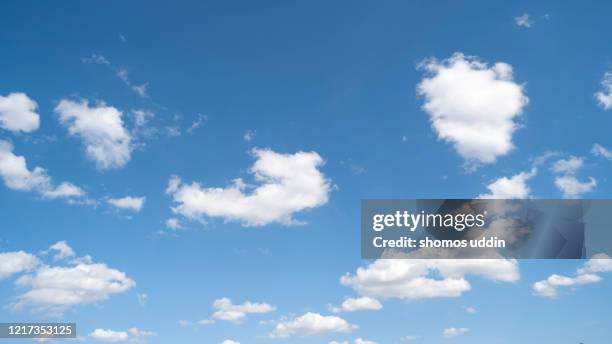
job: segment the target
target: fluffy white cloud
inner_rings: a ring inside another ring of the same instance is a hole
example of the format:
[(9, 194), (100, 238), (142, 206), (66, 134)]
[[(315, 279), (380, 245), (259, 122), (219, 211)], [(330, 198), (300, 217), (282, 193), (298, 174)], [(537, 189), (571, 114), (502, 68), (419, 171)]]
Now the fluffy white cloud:
[(602, 157), (608, 160), (612, 160), (612, 151), (609, 150), (603, 146), (599, 144), (594, 144), (593, 148), (592, 148), (591, 152), (593, 155)]
[(432, 126), (439, 138), (453, 144), (457, 152), (465, 159), (473, 163), (493, 163), (498, 156), (507, 154), (513, 147), (512, 136), (518, 126), (514, 119), (521, 114), (529, 99), (524, 94), (523, 86), (513, 81), (513, 70), (509, 64), (499, 62), (490, 66), (474, 57), (467, 57), (460, 53), (457, 53), (447, 60), (428, 59), (420, 65), (429, 74), (418, 84), (418, 93), (426, 99), (423, 108), (430, 116)]
[(383, 307), (381, 303), (377, 300), (373, 298), (367, 297), (362, 297), (358, 298), (348, 298), (342, 303), (340, 307), (332, 307), (332, 311), (335, 313), (344, 312), (351, 312), (365, 310), (379, 310)]
[(52, 181), (44, 168), (36, 167), (32, 170), (28, 169), (25, 157), (17, 155), (13, 153), (13, 147), (9, 142), (0, 140), (0, 176), (8, 188), (21, 191), (34, 191), (44, 198), (50, 199), (63, 198), (80, 197), (85, 194), (82, 189), (68, 182), (62, 182), (59, 186), (54, 186)]
[(232, 340), (227, 339), (222, 342), (219, 344), (240, 344), (240, 342)]
[(327, 344), (349, 344), (348, 341), (341, 341), (343, 342), (335, 341), (331, 341)]
[(90, 333), (90, 337), (95, 340), (107, 342), (118, 342), (127, 341), (129, 336), (127, 332), (123, 331), (117, 331), (102, 329), (96, 329)]
[(85, 147), (87, 157), (96, 163), (97, 168), (103, 170), (122, 167), (130, 160), (132, 149), (131, 142), (132, 138), (124, 126), (122, 118), (123, 113), (114, 107), (103, 104), (91, 107), (86, 100), (81, 101), (61, 100), (54, 110), (59, 116), (61, 123), (68, 128), (69, 133), (82, 139)]
[(39, 128), (40, 122), (39, 114), (36, 112), (37, 108), (37, 103), (33, 100), (23, 93), (12, 93), (5, 96), (0, 96), (0, 128), (14, 132), (31, 132)]
[(23, 275), (17, 279), (16, 286), (29, 289), (24, 293), (18, 296), (16, 302), (12, 304), (12, 309), (19, 311), (27, 308), (37, 311), (55, 315), (60, 315), (65, 311), (75, 306), (95, 303), (106, 299), (113, 294), (123, 293), (135, 286), (135, 282), (123, 272), (108, 267), (104, 264), (91, 262), (90, 259), (76, 260), (72, 266), (51, 266), (43, 265), (30, 274)]
[(596, 254), (588, 261), (587, 261), (583, 267), (578, 269), (575, 276), (571, 277), (555, 274), (551, 275), (547, 279), (536, 282), (531, 286), (535, 295), (544, 297), (553, 298), (557, 297), (559, 287), (566, 287), (597, 283), (603, 279), (596, 273), (608, 272), (612, 272), (612, 259), (605, 254)]
[(530, 172), (522, 172), (511, 177), (502, 177), (496, 180), (487, 186), (489, 193), (479, 195), (479, 198), (494, 199), (525, 199), (530, 197), (530, 189), (526, 182), (537, 174), (537, 169), (533, 168)]
[(317, 207), (327, 203), (331, 187), (329, 181), (317, 168), (323, 164), (323, 159), (315, 152), (298, 152), (294, 154), (281, 154), (268, 149), (255, 149), (251, 152), (257, 160), (250, 170), (259, 186), (251, 186), (244, 183), (242, 179), (236, 179), (231, 186), (224, 188), (206, 188), (198, 183), (184, 184), (178, 177), (174, 176), (170, 179), (166, 192), (171, 195), (177, 204), (173, 209), (175, 213), (180, 214), (190, 219), (199, 219), (205, 216), (212, 217), (221, 217), (227, 220), (239, 221), (249, 226), (260, 226), (275, 222), (287, 225), (298, 223), (293, 216), (297, 212)]
[(29, 271), (35, 268), (40, 262), (35, 256), (30, 254), (23, 251), (16, 252), (10, 252), (0, 253), (0, 279), (4, 279), (18, 273)]
[(518, 264), (515, 260), (493, 259), (472, 259), (460, 260), (442, 259), (438, 260), (432, 259), (413, 260), (409, 259), (381, 259), (375, 261), (366, 267), (359, 267), (354, 275), (347, 274), (341, 277), (340, 282), (344, 285), (349, 286), (362, 295), (370, 297), (384, 298), (415, 299), (449, 297), (457, 297), (470, 290), (472, 285), (463, 277), (467, 275), (478, 275), (493, 281), (514, 282), (520, 279)]
[(226, 321), (237, 323), (241, 322), (248, 314), (255, 313), (268, 313), (273, 311), (277, 308), (267, 303), (255, 303), (247, 301), (242, 304), (233, 304), (229, 298), (222, 298), (214, 301), (213, 306), (216, 310), (213, 314), (213, 318)]
[(121, 198), (111, 198), (107, 200), (108, 203), (117, 208), (121, 209), (130, 210), (138, 212), (143, 208), (145, 201), (145, 197), (137, 197), (128, 196)]
[(179, 219), (175, 218), (170, 218), (166, 220), (165, 224), (168, 229), (174, 230), (178, 230), (183, 228), (182, 224), (180, 223)]
[(612, 71), (610, 71), (605, 73), (603, 78), (601, 84), (602, 89), (594, 94), (595, 96), (601, 106), (606, 110), (612, 109)]
[(442, 335), (446, 338), (451, 338), (467, 334), (467, 332), (470, 330), (466, 328), (458, 328), (452, 327), (443, 330)]
[(532, 23), (529, 14), (525, 13), (522, 15), (514, 18), (515, 20), (516, 25), (527, 28), (531, 27)]
[(355, 330), (357, 326), (349, 323), (345, 320), (336, 316), (323, 316), (317, 313), (309, 312), (302, 315), (302, 316), (278, 323), (273, 331), (270, 335), (271, 338), (288, 338), (294, 336), (312, 336), (330, 333), (347, 333)]

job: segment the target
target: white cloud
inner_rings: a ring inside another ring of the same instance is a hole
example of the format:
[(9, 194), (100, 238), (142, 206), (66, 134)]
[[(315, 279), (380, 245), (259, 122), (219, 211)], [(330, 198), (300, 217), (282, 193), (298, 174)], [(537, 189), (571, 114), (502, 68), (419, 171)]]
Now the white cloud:
[(21, 191), (33, 191), (38, 193), (41, 197), (49, 199), (77, 197), (81, 197), (85, 194), (83, 190), (72, 184), (65, 181), (58, 186), (54, 186), (51, 179), (48, 175), (46, 170), (40, 167), (36, 167), (32, 170), (28, 169), (25, 157), (13, 154), (13, 146), (8, 142), (0, 140), (0, 176), (8, 188)]
[(59, 241), (50, 246), (48, 251), (55, 251), (57, 252), (54, 257), (54, 260), (59, 260), (74, 256), (75, 254), (74, 250), (68, 245), (66, 241)]
[(430, 116), (432, 126), (440, 139), (453, 144), (458, 154), (471, 163), (493, 163), (498, 156), (507, 154), (513, 147), (512, 135), (519, 126), (514, 119), (521, 114), (529, 99), (524, 94), (523, 86), (513, 81), (513, 71), (511, 65), (501, 62), (490, 66), (474, 57), (467, 57), (460, 53), (457, 53), (447, 60), (428, 59), (420, 65), (429, 74), (418, 84), (418, 93), (426, 99), (423, 108)]
[(555, 178), (555, 184), (557, 187), (563, 194), (565, 198), (577, 198), (583, 194), (590, 192), (595, 188), (597, 184), (596, 180), (592, 177), (590, 177), (588, 182), (583, 182), (579, 181), (576, 177), (569, 175), (561, 176)]
[(40, 264), (39, 260), (33, 255), (22, 251), (16, 252), (8, 252), (0, 253), (0, 280), (7, 278), (15, 274), (32, 270)]
[(603, 146), (599, 144), (594, 144), (593, 148), (592, 148), (591, 152), (593, 155), (603, 157), (608, 160), (612, 160), (612, 151), (609, 150)]
[(253, 140), (255, 136), (255, 131), (251, 130), (248, 130), (244, 133), (243, 137), (244, 141), (249, 142)]
[(6, 96), (0, 95), (0, 128), (14, 132), (31, 132), (38, 129), (40, 124), (40, 118), (37, 112), (37, 103), (33, 100), (23, 93), (11, 93)]
[(574, 156), (570, 156), (569, 158), (565, 159), (560, 159), (553, 163), (552, 168), (553, 172), (560, 174), (574, 174), (583, 167), (584, 162), (583, 158)]
[(357, 338), (356, 340), (355, 338), (354, 344), (377, 344), (377, 342), (366, 340), (365, 340), (361, 338)]
[(54, 110), (60, 116), (60, 122), (68, 128), (69, 133), (82, 139), (85, 146), (86, 154), (89, 159), (95, 162), (98, 169), (103, 170), (123, 167), (131, 158), (132, 147), (131, 142), (132, 138), (124, 126), (122, 118), (123, 113), (114, 107), (103, 104), (91, 107), (86, 100), (81, 101), (61, 100)]
[(198, 114), (196, 119), (195, 119), (187, 130), (187, 131), (189, 134), (193, 134), (193, 132), (204, 124), (205, 124), (207, 120), (207, 116), (202, 114)]
[(135, 296), (137, 296), (137, 298), (139, 305), (144, 307), (146, 304), (148, 300), (148, 295), (144, 293), (139, 293)]
[(332, 307), (332, 311), (335, 313), (344, 312), (350, 312), (366, 310), (379, 310), (383, 307), (381, 303), (377, 300), (373, 298), (367, 297), (362, 297), (358, 298), (348, 298), (342, 303), (340, 307)]
[(511, 177), (502, 177), (486, 186), (490, 193), (478, 195), (479, 198), (492, 199), (525, 199), (530, 197), (531, 190), (527, 184), (527, 182), (537, 174), (537, 169), (533, 168), (528, 172), (522, 172)]
[(277, 308), (267, 303), (254, 303), (247, 301), (242, 304), (233, 304), (229, 298), (222, 298), (214, 301), (213, 306), (216, 310), (213, 314), (213, 318), (220, 320), (228, 321), (236, 323), (240, 323), (248, 314), (257, 313), (268, 313), (273, 311)]
[(516, 25), (520, 26), (521, 27), (530, 28), (533, 23), (530, 18), (529, 14), (525, 13), (522, 15), (514, 18), (515, 20)]
[(184, 228), (180, 222), (179, 219), (175, 218), (170, 218), (166, 220), (165, 224), (168, 229), (174, 230), (178, 230)]
[(446, 338), (451, 338), (467, 334), (467, 332), (470, 330), (466, 328), (460, 328), (450, 327), (452, 328), (448, 328), (444, 329), (442, 335)]
[(107, 342), (118, 342), (127, 341), (128, 337), (128, 333), (124, 331), (117, 331), (101, 329), (96, 329), (90, 333), (90, 337), (95, 340)]
[(81, 59), (82, 62), (84, 63), (101, 64), (106, 65), (110, 65), (110, 62), (104, 56), (96, 54), (92, 54), (90, 57), (86, 57)]
[(227, 339), (222, 342), (219, 344), (240, 344), (240, 342), (232, 340)]
[(330, 333), (347, 333), (355, 330), (357, 326), (349, 323), (345, 320), (336, 316), (323, 316), (317, 313), (309, 312), (299, 317), (284, 321), (278, 323), (273, 331), (270, 335), (271, 338), (288, 338), (294, 336), (313, 336)]
[(107, 200), (108, 203), (117, 208), (126, 210), (130, 210), (138, 212), (143, 208), (145, 201), (145, 197), (137, 197), (128, 196), (121, 198), (111, 198)]
[(298, 223), (294, 218), (294, 213), (320, 206), (327, 203), (331, 188), (329, 180), (317, 169), (323, 164), (323, 159), (315, 152), (298, 152), (294, 154), (281, 154), (268, 149), (255, 149), (251, 152), (257, 160), (249, 171), (260, 185), (254, 186), (245, 184), (242, 179), (236, 179), (231, 186), (224, 188), (207, 188), (195, 182), (191, 184), (185, 184), (176, 176), (171, 177), (166, 192), (172, 196), (176, 206), (172, 208), (174, 213), (180, 214), (192, 220), (204, 217), (221, 217), (227, 220), (239, 221), (248, 226), (260, 226), (275, 222), (287, 225)]
[(465, 308), (465, 311), (470, 314), (474, 314), (477, 313), (477, 309), (476, 308), (472, 306), (469, 306)]
[(535, 295), (550, 298), (556, 298), (558, 295), (558, 287), (568, 287), (596, 283), (603, 279), (596, 273), (608, 272), (612, 272), (612, 259), (605, 254), (596, 254), (588, 261), (587, 261), (583, 267), (578, 269), (575, 276), (571, 277), (555, 274), (551, 275), (547, 279), (536, 282), (531, 286)]
[(584, 160), (580, 157), (571, 156), (566, 159), (561, 159), (555, 162), (552, 167), (552, 171), (562, 175), (555, 177), (555, 185), (563, 194), (565, 198), (577, 198), (583, 194), (592, 191), (597, 185), (596, 180), (591, 176), (587, 182), (582, 182), (577, 179), (575, 175), (584, 165)]
[(110, 295), (126, 292), (135, 286), (135, 282), (123, 272), (108, 267), (104, 264), (91, 262), (91, 258), (87, 258), (74, 260), (74, 265), (68, 266), (52, 266), (44, 265), (39, 267), (32, 273), (20, 276), (15, 282), (18, 287), (29, 289), (17, 297), (17, 301), (10, 306), (14, 310), (19, 311), (27, 308), (37, 312), (45, 312), (51, 315), (60, 315), (67, 310), (75, 306), (91, 304), (106, 300)]
[(493, 281), (508, 282), (517, 282), (520, 278), (518, 264), (515, 260), (493, 259), (441, 260), (429, 259), (416, 260), (402, 259), (381, 259), (375, 261), (366, 267), (359, 267), (354, 275), (347, 274), (341, 277), (340, 282), (344, 285), (349, 286), (361, 295), (385, 299), (389, 298), (410, 299), (438, 298), (443, 297), (458, 297), (471, 289), (470, 283), (465, 279), (465, 275), (477, 275)]
[(343, 342), (335, 341), (331, 341), (327, 344), (349, 344), (348, 341), (341, 341)]
[(604, 74), (603, 80), (602, 78), (601, 85), (602, 89), (594, 94), (601, 107), (602, 106), (606, 110), (612, 109), (612, 71), (609, 71)]

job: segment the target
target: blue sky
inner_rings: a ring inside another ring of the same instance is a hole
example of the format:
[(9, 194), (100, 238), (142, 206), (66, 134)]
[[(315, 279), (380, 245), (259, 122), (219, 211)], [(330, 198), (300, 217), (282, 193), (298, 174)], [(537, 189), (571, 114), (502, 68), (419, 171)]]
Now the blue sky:
[[(155, 343), (220, 343), (227, 339), (242, 343), (322, 343), (363, 340), (398, 344), (415, 335), (414, 343), (537, 343), (608, 343), (612, 337), (609, 267), (591, 267), (587, 261), (532, 261), (484, 263), (470, 268), (414, 265), (381, 267), (359, 258), (359, 201), (364, 198), (470, 198), (475, 197), (610, 198), (608, 176), (612, 168), (612, 73), (612, 48), (609, 44), (611, 5), (570, 2), (314, 2), (156, 3), (135, 1), (39, 3), (13, 1), (2, 4), (0, 40), (3, 50), (0, 66), (0, 206), (1, 212), (0, 253), (0, 318), (9, 321), (74, 320), (85, 343), (110, 338)], [(419, 276), (446, 285), (463, 280), (470, 288), (455, 295), (445, 288), (435, 297), (391, 295), (386, 287), (418, 286)], [(347, 297), (378, 299), (383, 309), (333, 313), (329, 305), (339, 306)], [(384, 282), (366, 274), (400, 270), (401, 281)], [(48, 287), (44, 272), (62, 274), (69, 282)], [(68, 303), (40, 296), (41, 289), (77, 298)], [(217, 314), (213, 302), (227, 297), (237, 306)], [(330, 328), (311, 328), (307, 314), (320, 315)], [(533, 284), (555, 274), (569, 278), (560, 283), (551, 280), (537, 291)], [(79, 283), (88, 276), (102, 284), (95, 291)], [(407, 268), (425, 269), (414, 276)], [(150, 336), (127, 329), (156, 332)], [(111, 330), (96, 337), (95, 329)], [(372, 283), (383, 287), (372, 293)]]

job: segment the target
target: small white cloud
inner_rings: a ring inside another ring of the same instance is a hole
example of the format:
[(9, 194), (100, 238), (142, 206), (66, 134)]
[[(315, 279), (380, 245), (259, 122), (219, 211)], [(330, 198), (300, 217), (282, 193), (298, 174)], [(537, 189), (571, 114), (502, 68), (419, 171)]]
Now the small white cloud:
[(574, 156), (570, 156), (569, 158), (565, 159), (561, 159), (553, 163), (552, 168), (553, 172), (560, 174), (574, 174), (583, 167), (584, 162), (583, 158)]
[(128, 333), (124, 331), (117, 331), (102, 329), (96, 329), (88, 335), (91, 337), (91, 338), (98, 341), (109, 342), (120, 342), (128, 340)]
[(603, 146), (599, 144), (594, 144), (593, 149), (592, 147), (591, 153), (595, 156), (602, 157), (608, 160), (612, 160), (612, 151), (609, 150)]
[(37, 103), (33, 100), (23, 93), (11, 93), (6, 96), (0, 95), (0, 128), (16, 133), (21, 132), (27, 133), (38, 129), (40, 124), (40, 118), (37, 112)]
[(532, 170), (528, 172), (522, 172), (511, 177), (502, 177), (486, 186), (490, 193), (478, 195), (479, 198), (488, 199), (525, 199), (530, 197), (531, 190), (527, 184), (527, 182), (537, 174), (537, 169), (532, 167)]
[(470, 314), (474, 314), (477, 313), (477, 309), (476, 308), (472, 306), (469, 306), (465, 308), (465, 311)]
[(122, 117), (123, 113), (114, 107), (103, 104), (91, 107), (86, 100), (81, 101), (61, 100), (54, 110), (59, 115), (60, 121), (68, 130), (70, 135), (76, 136), (83, 140), (87, 157), (96, 163), (97, 168), (101, 170), (114, 169), (125, 166), (131, 158), (132, 147), (131, 142), (132, 138), (124, 126)]
[(612, 109), (612, 71), (609, 71), (604, 74), (603, 80), (602, 78), (601, 85), (602, 89), (594, 94), (600, 106), (606, 110)]
[(52, 251), (58, 252), (53, 256), (54, 260), (59, 260), (74, 256), (75, 254), (74, 250), (68, 245), (66, 241), (59, 241), (54, 244), (50, 246), (47, 252)]
[(268, 149), (255, 149), (251, 152), (257, 159), (249, 171), (260, 185), (251, 186), (244, 183), (242, 179), (236, 179), (231, 186), (224, 188), (212, 187), (207, 189), (198, 183), (184, 184), (176, 175), (170, 178), (166, 192), (173, 197), (176, 206), (172, 208), (174, 213), (182, 215), (191, 220), (200, 220), (204, 217), (221, 217), (227, 220), (239, 221), (248, 226), (261, 226), (275, 222), (287, 225), (299, 223), (294, 219), (294, 213), (318, 207), (327, 203), (331, 189), (330, 182), (318, 169), (323, 163), (323, 159), (315, 152), (298, 152), (294, 154), (281, 154)]
[(253, 140), (255, 136), (255, 131), (251, 130), (247, 130), (243, 136), (244, 141), (249, 142)]
[(592, 191), (597, 185), (597, 181), (591, 176), (588, 181), (584, 182), (579, 181), (576, 177), (569, 175), (561, 176), (555, 178), (555, 184), (562, 193), (565, 198), (577, 198), (584, 194)]
[(104, 56), (96, 54), (92, 54), (90, 57), (86, 57), (81, 59), (82, 62), (85, 63), (97, 64), (110, 65), (110, 64), (109, 60), (104, 57)]
[(521, 27), (528, 28), (532, 26), (533, 22), (530, 18), (529, 14), (525, 13), (522, 15), (514, 18), (515, 20), (516, 25), (520, 26)]
[(331, 333), (347, 333), (357, 329), (357, 326), (349, 323), (345, 320), (336, 316), (324, 316), (317, 313), (309, 312), (299, 317), (284, 321), (279, 322), (269, 336), (274, 339), (278, 338), (281, 339), (288, 338), (294, 336), (313, 336)]
[(189, 134), (193, 134), (194, 131), (206, 123), (207, 119), (207, 116), (202, 114), (198, 114), (196, 119), (195, 119), (187, 130), (187, 131)]
[(166, 220), (165, 224), (168, 229), (175, 230), (183, 229), (184, 228), (180, 222), (179, 219), (175, 218), (170, 218)]
[(255, 303), (247, 301), (242, 304), (233, 304), (229, 298), (222, 298), (214, 301), (213, 306), (216, 310), (212, 316), (215, 319), (237, 323), (241, 323), (248, 314), (259, 314), (272, 312), (277, 308), (267, 303)]
[(335, 313), (346, 312), (350, 312), (368, 310), (379, 310), (383, 307), (381, 303), (377, 300), (373, 298), (367, 297), (362, 297), (358, 298), (348, 298), (342, 303), (340, 307), (332, 307), (332, 311)]
[(227, 339), (222, 342), (219, 344), (240, 344), (240, 342), (232, 340)]
[(522, 112), (529, 100), (524, 94), (523, 86), (513, 81), (513, 69), (508, 63), (499, 62), (490, 66), (475, 57), (467, 57), (461, 53), (457, 53), (447, 60), (427, 59), (419, 66), (428, 73), (417, 86), (418, 93), (426, 99), (423, 108), (429, 115), (432, 127), (440, 139), (453, 144), (456, 151), (470, 164), (493, 163), (497, 157), (507, 154), (513, 148), (512, 137), (519, 125), (515, 120)]
[(378, 343), (373, 341), (367, 340), (365, 340), (361, 338), (357, 338), (356, 340), (355, 338), (354, 344), (376, 344)]
[(460, 328), (450, 327), (452, 328), (448, 328), (444, 329), (442, 335), (446, 338), (451, 338), (464, 335), (468, 333), (469, 329), (465, 328)]
[(128, 196), (121, 198), (111, 198), (107, 200), (108, 203), (117, 208), (126, 210), (130, 210), (138, 212), (143, 208), (146, 198), (144, 197), (137, 197)]
[(82, 189), (68, 182), (63, 182), (58, 186), (54, 186), (51, 177), (49, 177), (46, 170), (40, 167), (36, 167), (32, 170), (28, 169), (25, 157), (17, 155), (13, 153), (13, 146), (8, 142), (0, 140), (0, 176), (7, 188), (20, 191), (33, 191), (37, 193), (42, 197), (46, 199), (50, 199), (80, 197), (85, 194)]

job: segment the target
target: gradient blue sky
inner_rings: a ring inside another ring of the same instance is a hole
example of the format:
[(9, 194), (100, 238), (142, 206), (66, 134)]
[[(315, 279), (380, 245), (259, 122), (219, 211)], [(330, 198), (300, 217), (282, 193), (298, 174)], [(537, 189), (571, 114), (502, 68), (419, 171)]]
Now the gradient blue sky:
[[(590, 153), (595, 143), (611, 149), (612, 112), (605, 110), (594, 97), (612, 63), (610, 4), (586, 4), (576, 1), (478, 1), (298, 2), (294, 1), (180, 2), (123, 1), (51, 2), (7, 1), (0, 8), (0, 96), (21, 91), (37, 102), (41, 128), (26, 134), (0, 129), (0, 140), (12, 142), (15, 154), (27, 158), (28, 167), (43, 166), (56, 183), (66, 180), (81, 187), (97, 205), (71, 204), (0, 186), (0, 252), (27, 251), (54, 265), (69, 266), (39, 253), (57, 241), (66, 240), (79, 256), (88, 256), (128, 275), (137, 286), (93, 304), (70, 307), (58, 320), (75, 321), (86, 342), (93, 342), (88, 333), (98, 328), (124, 331), (133, 327), (158, 333), (148, 343), (219, 343), (228, 338), (243, 343), (321, 343), (362, 338), (380, 343), (400, 343), (405, 336), (418, 336), (414, 343), (609, 343), (612, 338), (612, 281), (603, 273), (601, 282), (560, 289), (556, 299), (533, 295), (532, 284), (555, 273), (572, 276), (584, 261), (519, 261), (520, 281), (512, 283), (490, 281), (468, 274), (471, 290), (458, 297), (409, 300), (386, 299), (382, 310), (335, 314), (360, 327), (355, 332), (269, 340), (275, 321), (312, 312), (329, 315), (328, 305), (359, 294), (339, 281), (340, 277), (370, 263), (359, 258), (359, 203), (361, 198), (472, 198), (487, 192), (490, 183), (531, 169), (536, 157), (555, 151), (554, 159), (581, 157), (584, 166), (576, 173), (579, 180), (595, 179), (598, 185), (580, 197), (611, 198), (608, 176), (612, 170), (612, 161)], [(450, 144), (438, 139), (416, 90), (425, 74), (416, 67), (426, 58), (448, 59), (458, 51), (487, 63), (508, 62), (529, 101), (516, 121), (521, 127), (511, 136), (515, 148), (492, 163), (466, 171), (465, 161)], [(212, 187), (226, 187), (237, 177), (253, 182), (247, 171), (256, 159), (248, 152), (257, 146), (281, 153), (316, 152), (326, 161), (319, 169), (333, 186), (326, 204), (293, 215), (307, 224), (291, 226), (276, 223), (247, 228), (240, 222), (208, 217), (205, 222), (189, 221), (172, 213), (172, 197), (164, 192), (171, 174)], [(100, 171), (85, 155), (81, 140), (69, 135), (53, 110), (62, 99), (88, 99), (91, 105), (101, 101), (124, 112), (125, 127), (132, 128), (130, 111), (140, 109), (155, 114), (148, 125), (158, 133), (140, 140), (125, 167)], [(277, 307), (274, 313), (250, 314), (242, 324), (219, 321), (207, 326), (179, 326), (178, 320), (196, 321), (211, 318), (213, 301), (224, 296), (236, 303), (265, 302)], [(528, 181), (532, 198), (562, 198), (550, 160)], [(108, 197), (146, 196), (144, 207), (139, 212), (117, 209), (106, 203)], [(13, 275), (0, 281), (0, 301), (7, 306), (23, 293)], [(47, 314), (0, 308), (2, 321), (50, 320)], [(464, 336), (442, 338), (442, 330), (453, 327), (470, 329)], [(185, 228), (172, 231), (164, 223), (177, 216)], [(531, 27), (518, 26), (514, 18), (528, 13)], [(103, 56), (110, 65), (83, 62), (93, 56)], [(129, 87), (147, 84), (144, 98)], [(129, 73), (128, 84), (116, 75), (121, 68)], [(145, 306), (138, 303), (137, 294), (147, 294)], [(202, 125), (189, 132), (188, 128), (202, 118)], [(473, 315), (464, 310), (469, 306), (478, 309)]]

